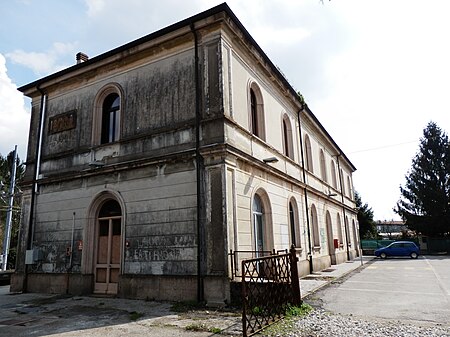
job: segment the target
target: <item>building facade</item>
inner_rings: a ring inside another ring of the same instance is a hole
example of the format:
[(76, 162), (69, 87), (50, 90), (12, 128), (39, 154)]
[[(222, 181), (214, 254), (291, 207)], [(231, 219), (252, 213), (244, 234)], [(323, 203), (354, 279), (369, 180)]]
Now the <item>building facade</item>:
[(287, 249), (293, 244), (297, 248), (299, 272), (303, 275), (341, 263), (359, 254), (358, 228), (353, 193), (352, 174), (355, 168), (314, 115), (245, 29), (225, 3), (91, 59), (80, 53), (76, 65), (19, 88), (33, 101), (23, 200), (21, 229), (17, 267), (12, 282), (12, 291), (26, 291), (81, 294), (100, 293), (124, 297), (169, 300), (204, 300), (210, 303), (222, 303), (230, 300), (231, 256), (237, 259)]

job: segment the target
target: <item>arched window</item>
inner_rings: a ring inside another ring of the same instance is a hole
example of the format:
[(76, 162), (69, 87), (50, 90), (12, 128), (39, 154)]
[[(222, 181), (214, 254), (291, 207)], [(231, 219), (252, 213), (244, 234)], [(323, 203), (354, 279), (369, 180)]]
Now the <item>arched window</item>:
[(99, 218), (110, 217), (117, 216), (121, 216), (122, 214), (121, 208), (118, 202), (114, 200), (110, 199), (104, 203), (99, 212)]
[(290, 240), (290, 244), (295, 246), (296, 247), (301, 247), (300, 229), (298, 221), (298, 211), (297, 204), (294, 198), (292, 198), (289, 203), (289, 224)]
[(253, 200), (252, 214), (253, 213), (254, 236), (255, 242), (255, 250), (258, 252), (262, 252), (266, 250), (264, 237), (265, 235), (264, 227), (265, 223), (264, 218), (264, 211), (263, 204), (260, 197), (256, 193)]
[(320, 234), (319, 229), (318, 218), (316, 208), (314, 204), (312, 205), (311, 206), (311, 221), (313, 232), (313, 239), (314, 247), (320, 247)]
[(343, 236), (341, 220), (339, 213), (337, 215), (337, 219), (336, 224), (337, 222), (337, 227), (339, 243), (342, 244), (343, 244)]
[(273, 242), (272, 215), (270, 201), (268, 195), (263, 189), (259, 189), (254, 195), (251, 206), (253, 240), (252, 244), (256, 253), (256, 257), (262, 256), (273, 249)]
[(94, 115), (92, 137), (92, 141), (93, 145), (108, 144), (119, 140), (121, 132), (121, 116), (123, 111), (122, 102), (122, 91), (119, 85), (114, 83), (110, 83), (100, 90), (95, 99), (94, 108)]
[(283, 129), (282, 131), (283, 139), (283, 148), (284, 154), (288, 157), (292, 159), (294, 159), (293, 143), (293, 139), (291, 123), (288, 116), (285, 114), (283, 117), (282, 125)]
[(107, 96), (103, 103), (102, 114), (101, 144), (111, 143), (117, 141), (119, 138), (120, 114), (120, 98), (118, 94), (112, 93)]
[(345, 195), (346, 195), (346, 191), (344, 182), (345, 180), (343, 171), (341, 168), (340, 173), (340, 185), (342, 189), (342, 194)]
[(349, 176), (347, 176), (347, 184), (348, 196), (352, 199), (353, 199), (352, 190), (353, 190), (352, 187), (351, 181)]
[(321, 148), (320, 153), (320, 161), (321, 173), (321, 177), (324, 182), (327, 182), (328, 178), (327, 177), (327, 171), (325, 157), (324, 152)]
[(336, 189), (337, 189), (337, 185), (336, 172), (335, 162), (332, 160), (331, 161), (331, 170), (332, 186)]
[(250, 131), (256, 136), (264, 140), (265, 140), (264, 112), (264, 108), (261, 90), (260, 89), (257, 84), (253, 82), (250, 86), (249, 91), (249, 119)]
[(305, 135), (305, 142), (306, 160), (306, 169), (311, 172), (313, 172), (313, 160), (311, 144), (310, 139), (308, 135)]
[(258, 122), (257, 105), (256, 96), (253, 89), (250, 89), (251, 118), (251, 129), (253, 134), (257, 136), (259, 136), (258, 127)]

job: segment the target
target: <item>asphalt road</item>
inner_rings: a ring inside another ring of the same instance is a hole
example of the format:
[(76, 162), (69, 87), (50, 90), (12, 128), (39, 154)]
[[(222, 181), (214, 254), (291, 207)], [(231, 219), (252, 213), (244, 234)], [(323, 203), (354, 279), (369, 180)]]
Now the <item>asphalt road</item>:
[(322, 307), (335, 313), (356, 315), (357, 316), (408, 321), (448, 324), (450, 317), (450, 256), (421, 256), (417, 259), (401, 258), (375, 259), (359, 272), (352, 275), (344, 281), (335, 284), (322, 290), (313, 296), (320, 300)]

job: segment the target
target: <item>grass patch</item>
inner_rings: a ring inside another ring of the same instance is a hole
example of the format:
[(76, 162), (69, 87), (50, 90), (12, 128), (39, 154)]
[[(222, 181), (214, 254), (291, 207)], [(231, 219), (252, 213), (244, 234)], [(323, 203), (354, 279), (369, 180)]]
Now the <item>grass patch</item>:
[(189, 325), (188, 325), (184, 328), (188, 331), (201, 332), (210, 332), (214, 334), (221, 334), (222, 330), (222, 329), (215, 327), (209, 327), (204, 323), (194, 323)]
[(214, 334), (221, 334), (222, 330), (222, 329), (215, 327), (210, 327), (208, 331)]
[(145, 314), (138, 312), (134, 311), (129, 313), (129, 318), (131, 321), (135, 321), (142, 317)]
[(305, 316), (309, 314), (313, 309), (310, 305), (304, 302), (299, 306), (297, 306), (288, 304), (286, 309), (285, 316), (289, 318), (289, 317), (300, 316)]
[(289, 304), (286, 306), (284, 319), (281, 320), (265, 328), (261, 335), (268, 337), (274, 337), (285, 336), (291, 335), (295, 327), (296, 317), (301, 317), (306, 316), (314, 310), (312, 306), (304, 302), (299, 306), (291, 305)]
[(209, 331), (207, 327), (204, 323), (199, 324), (195, 323), (193, 323), (188, 325), (184, 328), (188, 331), (193, 331), (197, 332), (202, 331)]

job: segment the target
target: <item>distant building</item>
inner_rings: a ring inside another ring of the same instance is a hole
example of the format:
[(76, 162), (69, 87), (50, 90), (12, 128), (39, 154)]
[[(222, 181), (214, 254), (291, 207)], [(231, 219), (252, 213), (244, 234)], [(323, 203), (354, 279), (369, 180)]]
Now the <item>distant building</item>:
[(223, 4), (90, 59), (84, 54), (77, 54), (77, 64), (18, 89), (33, 100), (23, 199), (23, 209), (17, 268), (12, 281), (12, 291), (21, 291), (84, 294), (116, 294), (121, 297), (172, 300), (204, 299), (209, 302), (229, 301), (232, 270), (230, 250), (238, 269), (241, 258), (264, 255), (273, 250), (283, 250), (296, 245), (301, 276), (340, 263), (359, 255), (358, 227), (352, 176), (355, 168), (322, 125), (226, 5)]
[(376, 221), (376, 226), (378, 234), (382, 237), (386, 239), (396, 239), (404, 237), (404, 235), (409, 233), (409, 231), (404, 221), (396, 221), (392, 220), (388, 221), (386, 220), (382, 220), (384, 221)]

